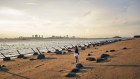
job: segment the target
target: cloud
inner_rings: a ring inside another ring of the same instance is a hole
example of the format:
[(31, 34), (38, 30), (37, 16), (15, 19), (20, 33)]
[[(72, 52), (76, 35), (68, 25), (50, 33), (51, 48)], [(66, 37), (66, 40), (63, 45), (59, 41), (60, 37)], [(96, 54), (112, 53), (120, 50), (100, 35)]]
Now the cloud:
[[(68, 34), (82, 35), (84, 33), (88, 36), (92, 37), (93, 36), (100, 36), (111, 35), (116, 34), (114, 33), (120, 34), (124, 32), (126, 34), (133, 29), (133, 33), (135, 30), (136, 32), (139, 27), (140, 18), (139, 13), (140, 15), (138, 0), (115, 0), (117, 1), (111, 0), (89, 0), (85, 1), (85, 0), (80, 1), (70, 0), (72, 1), (63, 0), (57, 1), (59, 0), (25, 0), (19, 1), (20, 0), (16, 0), (12, 1), (0, 1), (1, 6), (0, 7), (0, 26), (4, 29), (6, 29), (10, 27), (10, 29), (9, 29), (4, 31), (9, 31), (11, 29), (15, 31), (18, 30), (17, 32), (28, 32), (33, 33), (32, 32), (48, 34), (57, 34), (62, 35), (67, 33)], [(4, 30), (0, 30), (1, 31), (3, 31)]]
[(23, 15), (23, 12), (20, 11), (12, 8), (6, 7), (0, 7), (0, 16), (4, 16), (2, 15), (6, 16), (4, 15), (14, 16), (18, 16)]
[(24, 3), (24, 4), (29, 5), (39, 5), (37, 3), (29, 2), (28, 3)]
[(85, 12), (83, 15), (83, 16), (87, 16), (91, 14), (92, 11), (87, 11), (89, 12)]

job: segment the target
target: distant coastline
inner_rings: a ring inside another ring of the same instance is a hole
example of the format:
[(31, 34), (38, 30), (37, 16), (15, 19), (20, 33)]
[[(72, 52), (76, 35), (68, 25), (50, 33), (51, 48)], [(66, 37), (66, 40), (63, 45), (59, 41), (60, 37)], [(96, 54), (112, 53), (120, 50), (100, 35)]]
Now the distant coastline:
[(45, 37), (46, 38), (42, 37), (38, 36), (40, 37), (22, 37), (22, 36), (15, 38), (0, 38), (0, 42), (7, 41), (19, 41), (22, 40), (20, 41), (24, 40), (22, 41), (26, 40), (24, 41), (29, 40), (46, 40), (50, 39), (54, 40), (57, 39), (55, 40), (60, 39), (104, 39), (117, 38), (132, 38), (130, 37), (123, 37), (117, 36), (105, 38), (86, 38), (71, 36), (73, 37), (68, 37), (68, 35), (66, 36), (61, 37), (63, 36), (57, 36)]
[(37, 38), (39, 39), (31, 38), (22, 39), (16, 38), (3, 38), (5, 39), (0, 39), (0, 42), (9, 42), (13, 41), (11, 42), (22, 41), (39, 41), (43, 40), (41, 41), (48, 40), (73, 40), (78, 39), (76, 40), (81, 40), (86, 39), (84, 40), (91, 39), (111, 39), (109, 38)]

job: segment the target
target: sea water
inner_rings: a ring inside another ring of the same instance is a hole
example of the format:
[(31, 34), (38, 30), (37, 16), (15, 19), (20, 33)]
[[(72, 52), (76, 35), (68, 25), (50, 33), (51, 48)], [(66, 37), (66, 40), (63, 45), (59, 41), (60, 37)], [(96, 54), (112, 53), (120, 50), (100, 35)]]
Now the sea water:
[[(8, 41), (0, 42), (0, 52), (1, 54), (2, 52), (5, 56), (10, 57), (14, 56), (19, 55), (17, 51), (18, 50), (19, 50), (21, 54), (32, 54), (33, 52), (34, 51), (30, 48), (32, 48), (36, 51), (37, 51), (36, 48), (37, 48), (42, 52), (47, 52), (48, 50), (52, 51), (56, 50), (51, 47), (53, 47), (57, 49), (61, 50), (62, 46), (64, 49), (64, 46), (71, 47), (72, 47), (73, 44), (74, 46), (78, 44), (82, 45), (87, 44), (91, 42), (94, 43), (104, 41), (111, 40), (115, 40), (118, 38), (109, 38), (103, 39), (99, 38), (101, 39), (93, 38), (78, 38), (76, 39), (36, 39), (24, 40)], [(0, 54), (0, 58), (2, 58), (4, 57)]]

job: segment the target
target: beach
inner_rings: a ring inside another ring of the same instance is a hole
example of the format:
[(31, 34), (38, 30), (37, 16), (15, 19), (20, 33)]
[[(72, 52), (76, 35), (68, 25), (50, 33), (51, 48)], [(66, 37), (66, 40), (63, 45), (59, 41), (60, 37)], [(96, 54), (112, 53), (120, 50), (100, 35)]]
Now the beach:
[[(22, 59), (19, 59), (17, 58), (10, 61), (0, 61), (0, 65), (4, 65), (0, 71), (0, 79), (77, 79), (75, 78), (80, 79), (140, 79), (140, 52), (139, 54), (140, 48), (140, 40), (139, 38), (137, 39), (133, 39), (122, 41), (117, 42), (105, 45), (87, 48), (85, 49), (87, 50), (80, 50), (79, 61), (84, 67), (78, 72), (77, 72), (75, 77), (66, 77), (67, 74), (74, 68), (75, 68), (75, 59), (73, 53), (75, 52), (66, 53), (68, 54), (57, 55), (53, 53), (44, 53), (46, 58), (44, 59), (38, 60), (40, 59), (36, 59), (36, 56), (30, 56), (26, 58)], [(102, 62), (96, 63), (96, 61), (89, 61), (85, 59), (90, 56), (87, 55), (90, 54), (92, 55), (89, 57), (100, 58), (101, 54), (109, 54), (110, 56), (106, 61)], [(114, 50), (115, 51), (110, 51), (110, 50)]]

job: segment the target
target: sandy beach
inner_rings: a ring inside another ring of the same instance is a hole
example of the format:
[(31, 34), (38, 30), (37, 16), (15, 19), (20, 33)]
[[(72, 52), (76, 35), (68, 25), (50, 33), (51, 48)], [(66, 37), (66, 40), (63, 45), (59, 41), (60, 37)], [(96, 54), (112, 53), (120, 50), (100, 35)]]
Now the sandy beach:
[[(57, 55), (53, 53), (45, 53), (46, 59), (42, 59), (40, 60), (36, 59), (36, 56), (27, 57), (26, 59), (14, 59), (11, 61), (0, 61), (0, 65), (4, 65), (6, 67), (2, 67), (0, 70), (0, 79), (140, 79), (140, 39), (130, 39), (132, 40), (121, 41), (106, 45), (105, 45), (94, 47), (87, 48), (86, 50), (80, 50), (79, 61), (85, 67), (82, 69), (77, 73), (75, 74), (78, 76), (70, 78), (69, 77), (65, 77), (74, 67), (75, 69), (75, 61), (74, 57), (73, 52), (61, 55)], [(110, 56), (106, 61), (102, 62), (96, 63), (96, 61), (89, 61), (85, 59), (90, 56), (88, 56), (89, 52), (91, 55), (90, 57), (98, 58), (102, 55), (100, 54), (109, 54)], [(115, 50), (114, 52), (110, 52), (110, 50)], [(30, 60), (31, 58), (33, 59), (33, 58), (37, 60)]]

